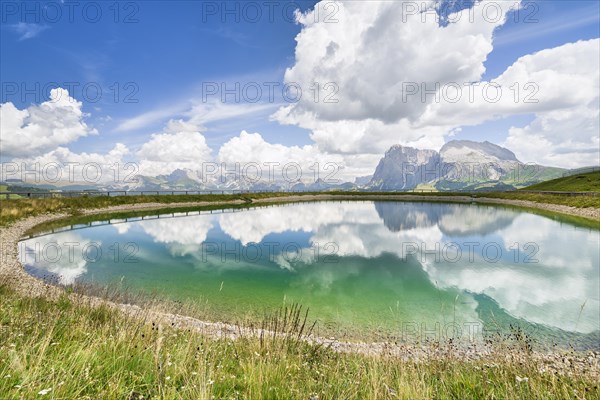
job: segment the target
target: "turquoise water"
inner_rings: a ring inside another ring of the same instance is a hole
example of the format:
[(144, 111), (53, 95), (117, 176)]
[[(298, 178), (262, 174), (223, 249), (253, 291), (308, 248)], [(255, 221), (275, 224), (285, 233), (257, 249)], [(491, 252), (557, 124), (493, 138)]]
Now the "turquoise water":
[(569, 344), (582, 348), (599, 348), (600, 302), (600, 232), (517, 210), (482, 205), (354, 201), (350, 202), (316, 202), (252, 208), (238, 212), (183, 213), (124, 220), (103, 221), (21, 241), (20, 257), (29, 273), (67, 285), (79, 282), (89, 282), (102, 285), (124, 282), (130, 289), (158, 293), (174, 300), (202, 302), (227, 320), (263, 313), (294, 302), (310, 308), (310, 314), (324, 332), (353, 336), (370, 335), (409, 340), (460, 338), (476, 339), (495, 331), (508, 332), (518, 326), (545, 344)]

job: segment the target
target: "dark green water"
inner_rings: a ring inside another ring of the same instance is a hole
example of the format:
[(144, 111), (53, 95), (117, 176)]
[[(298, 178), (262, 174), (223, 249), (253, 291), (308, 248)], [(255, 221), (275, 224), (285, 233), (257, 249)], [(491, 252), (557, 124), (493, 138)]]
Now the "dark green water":
[(480, 337), (495, 331), (510, 332), (509, 326), (518, 326), (545, 344), (570, 344), (580, 348), (598, 348), (600, 316), (600, 232), (517, 210), (478, 205), (356, 201), (306, 203), (248, 209), (244, 211), (194, 215), (166, 215), (128, 222), (101, 221), (93, 226), (37, 237), (21, 242), (21, 258), (27, 270), (35, 276), (57, 280), (61, 284), (88, 282), (104, 285), (122, 281), (132, 289), (158, 293), (174, 300), (192, 300), (209, 305), (211, 312), (228, 320), (255, 315), (295, 302), (311, 309), (310, 313), (324, 331), (353, 336), (388, 336), (408, 340)]

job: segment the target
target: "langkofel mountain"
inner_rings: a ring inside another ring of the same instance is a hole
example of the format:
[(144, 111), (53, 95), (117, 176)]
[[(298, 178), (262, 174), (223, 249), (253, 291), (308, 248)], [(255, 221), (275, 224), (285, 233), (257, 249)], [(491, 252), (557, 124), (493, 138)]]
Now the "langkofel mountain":
[(482, 143), (465, 140), (457, 140), (446, 143), (438, 152), (434, 150), (423, 150), (397, 145), (391, 147), (379, 163), (371, 180), (366, 187), (371, 190), (396, 191), (422, 189), (446, 191), (471, 190), (506, 190), (523, 187), (539, 182), (562, 176), (564, 169), (522, 163), (513, 152), (505, 148), (486, 141)]

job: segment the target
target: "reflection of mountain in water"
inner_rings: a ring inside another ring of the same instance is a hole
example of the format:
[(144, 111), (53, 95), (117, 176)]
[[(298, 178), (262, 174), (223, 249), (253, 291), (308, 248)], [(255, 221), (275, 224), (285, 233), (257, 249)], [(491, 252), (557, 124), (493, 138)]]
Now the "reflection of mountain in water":
[[(375, 207), (379, 216), (390, 231), (397, 232), (418, 228), (426, 228), (437, 225), (445, 235), (452, 236), (488, 235), (509, 226), (517, 215), (514, 211), (492, 207), (480, 206), (471, 206), (451, 204), (418, 203), (376, 202)], [(481, 207), (485, 207), (486, 213), (481, 212)]]
[(375, 207), (379, 216), (383, 221), (385, 226), (392, 232), (399, 232), (405, 230), (430, 227), (436, 225), (442, 216), (446, 212), (443, 208), (445, 205), (430, 203), (409, 203), (387, 202), (375, 202)]

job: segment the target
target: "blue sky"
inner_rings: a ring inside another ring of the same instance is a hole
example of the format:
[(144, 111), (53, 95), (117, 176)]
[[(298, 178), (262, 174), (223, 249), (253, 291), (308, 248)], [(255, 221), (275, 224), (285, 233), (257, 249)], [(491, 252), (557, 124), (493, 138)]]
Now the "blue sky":
[[(118, 23), (114, 23), (115, 11), (102, 4), (103, 17), (96, 23), (87, 22), (95, 19), (92, 7), (88, 10), (90, 17), (87, 21), (82, 7), (74, 9), (74, 23), (70, 23), (66, 8), (58, 23), (52, 23), (42, 15), (38, 20), (45, 29), (30, 39), (21, 39), (23, 35), (9, 27), (23, 20), (22, 15), (8, 15), (2, 30), (2, 81), (23, 83), (26, 88), (34, 88), (37, 82), (43, 87), (52, 82), (76, 82), (81, 84), (74, 97), (84, 101), (84, 111), (92, 113), (95, 126), (104, 122), (96, 119), (109, 115), (114, 122), (103, 126), (103, 134), (117, 135), (125, 143), (141, 143), (149, 133), (159, 131), (164, 120), (151, 127), (131, 132), (111, 132), (119, 120), (132, 117), (157, 107), (162, 107), (198, 96), (203, 82), (277, 82), (281, 82), (285, 69), (293, 63), (295, 43), (294, 38), (302, 28), (293, 21), (293, 8), (283, 18), (283, 10), (274, 13), (273, 23), (266, 15), (255, 23), (251, 15), (236, 22), (236, 15), (224, 15), (226, 8), (214, 11), (195, 1), (143, 1), (122, 3)], [(253, 125), (275, 140), (290, 144), (307, 142), (307, 133), (287, 128), (275, 127), (264, 118), (243, 127), (251, 130)], [(20, 89), (18, 94), (3, 97), (2, 101), (10, 101), (22, 108), (36, 102), (40, 95), (24, 94)], [(83, 149), (93, 144), (107, 149), (113, 146), (111, 142), (89, 138), (80, 140), (73, 148)], [(103, 95), (98, 102), (85, 102), (85, 97), (96, 100), (94, 86), (89, 86), (89, 96), (83, 96), (82, 86), (91, 82), (99, 83), (103, 90)], [(240, 133), (226, 130), (236, 124), (218, 124), (213, 135), (217, 140)], [(313, 6), (315, 1), (295, 2), (305, 10)], [(118, 83), (122, 94), (116, 103), (114, 83)], [(24, 22), (37, 23), (33, 15)], [(127, 82), (133, 82), (136, 86), (124, 87)], [(236, 4), (230, 3), (231, 10), (235, 10)], [(47, 99), (47, 93), (42, 93), (42, 100)], [(137, 100), (137, 104), (124, 101)], [(136, 7), (126, 7), (130, 3)]]
[[(70, 94), (83, 103), (83, 111), (90, 114), (85, 120), (100, 134), (82, 137), (67, 145), (72, 152), (91, 151), (108, 152), (117, 141), (135, 150), (147, 142), (151, 134), (160, 132), (169, 119), (186, 117), (192, 103), (198, 104), (202, 96), (203, 83), (212, 82), (222, 83), (275, 82), (283, 84), (285, 70), (295, 65), (296, 37), (304, 27), (293, 20), (292, 11), (298, 6), (303, 13), (312, 9), (317, 1), (276, 2), (273, 21), (268, 16), (266, 7), (261, 7), (262, 17), (253, 23), (254, 10), (240, 2), (152, 1), (98, 2), (84, 10), (85, 1), (73, 9), (73, 21), (69, 21), (68, 8), (60, 2), (2, 2), (1, 57), (2, 103), (11, 102), (20, 110), (48, 99), (49, 84), (55, 82), (64, 88), (70, 81), (79, 84)], [(490, 80), (501, 74), (521, 56), (573, 42), (599, 38), (600, 1), (537, 1), (524, 2), (517, 16), (511, 11), (505, 24), (495, 29), (493, 47), (484, 63), (486, 70), (481, 79)], [(276, 102), (265, 104), (251, 113), (234, 114), (230, 119), (206, 120), (204, 134), (207, 143), (214, 151), (243, 130), (260, 133), (266, 142), (291, 146), (312, 144), (311, 130), (300, 124), (284, 125), (269, 118), (283, 102), (277, 90)], [(474, 127), (467, 124), (443, 140), (458, 139), (488, 140), (498, 143), (505, 142), (510, 126), (523, 127), (534, 121), (536, 115), (525, 111), (477, 123)], [(145, 118), (145, 124), (126, 124), (134, 118), (155, 113), (156, 118)], [(48, 89), (31, 94), (23, 93), (23, 88), (33, 89), (37, 86)], [(102, 96), (94, 103), (95, 88), (102, 87)], [(82, 85), (88, 85), (88, 96), (84, 96)], [(98, 7), (103, 14), (94, 22)], [(223, 7), (233, 10), (233, 14), (225, 14)], [(57, 8), (63, 14), (55, 19)], [(13, 93), (14, 84), (18, 85), (17, 93)]]
[[(519, 57), (542, 50), (581, 40), (597, 38), (600, 36), (600, 2), (594, 1), (563, 1), (547, 0), (525, 2), (523, 8), (518, 15), (508, 19), (506, 24), (497, 30), (494, 50), (490, 55), (486, 63), (486, 72), (483, 79), (491, 79), (499, 75)], [(470, 126), (463, 128), (461, 133), (452, 138), (457, 139), (482, 140), (482, 132), (486, 132), (483, 139), (498, 143), (505, 137), (509, 127), (514, 124), (521, 126), (533, 119), (532, 115), (522, 115), (497, 121), (492, 121), (479, 126)]]

